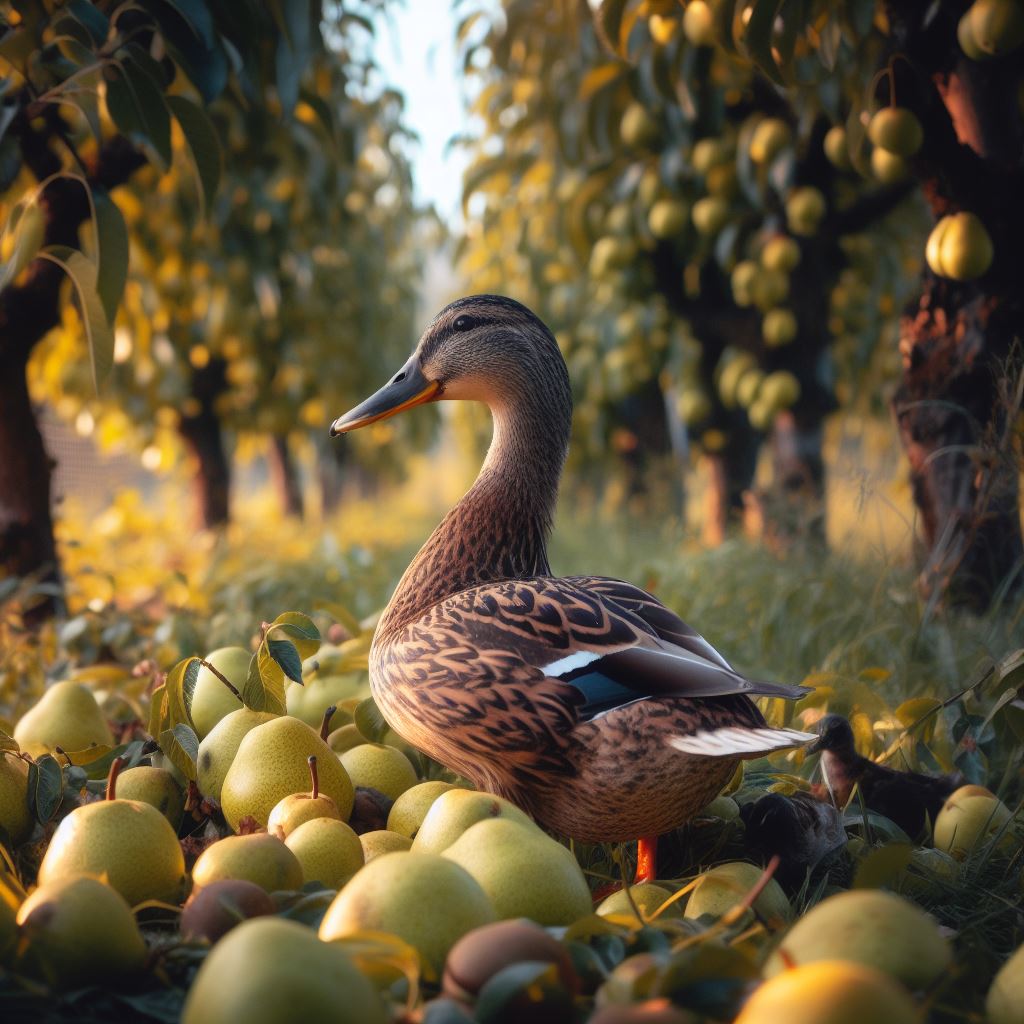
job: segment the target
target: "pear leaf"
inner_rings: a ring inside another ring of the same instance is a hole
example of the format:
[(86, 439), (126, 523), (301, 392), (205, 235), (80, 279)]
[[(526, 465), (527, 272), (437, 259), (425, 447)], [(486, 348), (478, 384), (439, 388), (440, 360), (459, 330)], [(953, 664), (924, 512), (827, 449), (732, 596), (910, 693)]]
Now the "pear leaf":
[(52, 755), (45, 754), (29, 765), (28, 780), (28, 807), (31, 814), (39, 824), (46, 824), (55, 814), (60, 804), (63, 791), (63, 776), (60, 765)]

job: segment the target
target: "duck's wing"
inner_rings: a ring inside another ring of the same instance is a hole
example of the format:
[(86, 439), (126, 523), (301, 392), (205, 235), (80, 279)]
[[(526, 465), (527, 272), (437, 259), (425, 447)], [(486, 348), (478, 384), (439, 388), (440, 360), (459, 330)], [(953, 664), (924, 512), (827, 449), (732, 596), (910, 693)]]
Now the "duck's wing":
[(510, 690), (521, 696), (521, 679), (530, 678), (530, 687), (551, 714), (553, 701), (559, 705), (561, 723), (577, 724), (597, 719), (634, 703), (655, 697), (707, 702), (709, 713), (695, 716), (693, 732), (668, 737), (668, 742), (685, 753), (714, 757), (754, 757), (772, 750), (803, 744), (817, 738), (812, 734), (768, 727), (752, 705), (739, 714), (732, 697), (765, 695), (795, 699), (808, 691), (804, 688), (750, 680), (730, 668), (723, 658), (702, 654), (661, 635), (655, 624), (663, 625), (668, 638), (698, 636), (653, 598), (631, 585), (603, 578), (592, 587), (592, 577), (537, 577), (478, 586), (457, 594), (433, 608), (410, 629), (402, 644), (441, 645), (447, 665), (457, 661), (456, 675), (464, 677), (464, 695), (483, 677), (500, 689), (503, 675)]

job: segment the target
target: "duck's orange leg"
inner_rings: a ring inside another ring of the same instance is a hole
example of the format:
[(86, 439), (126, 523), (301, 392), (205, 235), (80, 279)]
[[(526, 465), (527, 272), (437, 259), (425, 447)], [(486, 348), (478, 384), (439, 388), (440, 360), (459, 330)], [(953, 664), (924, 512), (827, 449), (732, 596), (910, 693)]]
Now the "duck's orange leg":
[(653, 881), (657, 876), (656, 868), (657, 862), (657, 836), (644, 836), (639, 838), (637, 850), (637, 866), (634, 884)]

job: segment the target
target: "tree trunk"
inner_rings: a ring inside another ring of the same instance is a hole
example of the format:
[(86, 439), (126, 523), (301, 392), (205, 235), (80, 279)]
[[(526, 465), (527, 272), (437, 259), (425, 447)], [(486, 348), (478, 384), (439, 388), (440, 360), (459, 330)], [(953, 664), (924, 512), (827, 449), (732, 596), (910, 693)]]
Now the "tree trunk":
[(193, 372), (190, 411), (182, 414), (179, 423), (179, 431), (189, 447), (195, 466), (194, 482), (198, 523), (204, 528), (214, 528), (225, 525), (229, 520), (230, 465), (226, 454), (221, 422), (216, 410), (216, 399), (226, 388), (225, 365), (223, 361), (214, 359), (206, 366)]
[(275, 434), (270, 438), (269, 462), (272, 479), (280, 501), (282, 510), (285, 515), (301, 518), (304, 510), (302, 490), (297, 470), (289, 449), (286, 435)]
[(919, 584), (926, 595), (982, 611), (1007, 591), (1019, 588), (1024, 574), (1024, 551), (1019, 512), (1019, 470), (1014, 449), (1013, 347), (1024, 337), (1024, 300), (1020, 286), (1020, 268), (1024, 263), (1024, 165), (1020, 159), (1024, 122), (1016, 100), (1022, 65), (1016, 58), (973, 63), (964, 56), (955, 40), (958, 11), (942, 7), (926, 25), (918, 5), (890, 3), (897, 43), (908, 59), (894, 62), (896, 95), (922, 119), (925, 142), (913, 166), (936, 219), (964, 209), (979, 216), (994, 243), (994, 262), (984, 276), (969, 282), (948, 281), (925, 269), (920, 297), (904, 312), (899, 335), (904, 376), (892, 404), (911, 469), (911, 482), (926, 554)]
[[(8, 360), (0, 369), (0, 568), (5, 576), (30, 578), (37, 583), (50, 583), (58, 590), (61, 584), (50, 505), (53, 462), (47, 453), (28, 391), (24, 361)], [(26, 620), (34, 623), (62, 610), (62, 599), (52, 594), (39, 596), (26, 611)]]

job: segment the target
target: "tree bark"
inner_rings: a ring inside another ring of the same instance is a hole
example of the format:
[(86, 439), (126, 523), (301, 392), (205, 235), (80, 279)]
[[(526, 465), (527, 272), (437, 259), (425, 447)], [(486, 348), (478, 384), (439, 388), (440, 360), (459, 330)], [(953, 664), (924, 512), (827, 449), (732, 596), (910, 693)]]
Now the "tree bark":
[(225, 363), (214, 358), (204, 368), (193, 371), (192, 394), (188, 412), (182, 414), (179, 421), (179, 431), (188, 446), (194, 462), (194, 485), (198, 523), (204, 528), (216, 528), (227, 524), (230, 516), (229, 496), (231, 471), (225, 448), (222, 425), (216, 409), (216, 400), (226, 387)]
[[(61, 582), (51, 514), (51, 477), (54, 464), (46, 451), (27, 387), (25, 363), (5, 366), (0, 374), (0, 568), (4, 575), (31, 579), (37, 583), (52, 584), (51, 589), (60, 590)], [(52, 593), (38, 596), (25, 611), (26, 622), (35, 623), (63, 610), (62, 597)]]
[(286, 435), (275, 434), (270, 438), (269, 461), (272, 479), (280, 501), (284, 515), (302, 518), (304, 509), (302, 490), (298, 473), (289, 449)]

